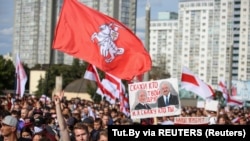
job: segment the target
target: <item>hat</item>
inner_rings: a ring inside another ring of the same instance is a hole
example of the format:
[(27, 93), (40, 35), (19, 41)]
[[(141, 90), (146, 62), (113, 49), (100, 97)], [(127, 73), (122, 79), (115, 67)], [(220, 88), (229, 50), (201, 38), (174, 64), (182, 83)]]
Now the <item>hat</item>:
[(67, 125), (70, 126), (74, 126), (76, 122), (76, 119), (73, 117), (69, 117), (67, 121)]
[(83, 121), (83, 123), (89, 124), (93, 124), (94, 123), (93, 119), (89, 118), (85, 118)]
[(2, 124), (3, 123), (10, 126), (15, 127), (17, 127), (17, 124), (18, 122), (16, 118), (10, 115), (9, 115), (5, 116), (6, 117), (2, 120)]

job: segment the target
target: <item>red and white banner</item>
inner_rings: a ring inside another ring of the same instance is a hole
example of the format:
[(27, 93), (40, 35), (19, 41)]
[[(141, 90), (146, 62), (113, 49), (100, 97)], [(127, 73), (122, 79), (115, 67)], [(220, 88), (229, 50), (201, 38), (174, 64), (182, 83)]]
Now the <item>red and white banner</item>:
[(214, 92), (212, 88), (208, 85), (205, 83), (191, 72), (187, 67), (183, 67), (182, 73), (181, 84), (181, 89), (187, 89), (185, 90), (190, 91), (204, 99), (206, 99), (210, 98), (214, 96)]
[(209, 117), (175, 117), (174, 120), (174, 125), (208, 125), (209, 123)]
[[(103, 78), (100, 87), (99, 85), (97, 90), (96, 93), (97, 93), (105, 96), (106, 100), (111, 104), (115, 104), (116, 100), (116, 97), (118, 100), (119, 96), (119, 89), (118, 89), (116, 84), (112, 83), (113, 82), (108, 79), (104, 78), (104, 80)], [(109, 74), (104, 74), (107, 75)]]
[(128, 99), (125, 95), (125, 87), (120, 79), (108, 73), (105, 73), (105, 78), (101, 81), (98, 74), (96, 67), (90, 64), (87, 69), (84, 75), (84, 78), (89, 80), (96, 81), (98, 86), (96, 93), (100, 94), (103, 98), (104, 96), (108, 102), (115, 105), (116, 99), (119, 99), (120, 103), (120, 112), (121, 110), (124, 114), (128, 115)]
[(92, 81), (100, 82), (100, 80), (96, 67), (92, 65), (88, 65), (88, 66), (84, 75), (84, 78)]
[(236, 98), (236, 96), (230, 96), (228, 92), (227, 87), (225, 83), (225, 80), (221, 78), (219, 82), (219, 86), (218, 90), (222, 92), (223, 93), (223, 97), (226, 99), (227, 103), (227, 105), (238, 106), (243, 106), (244, 103), (242, 103), (244, 102)]
[(27, 76), (25, 71), (23, 67), (18, 54), (16, 56), (16, 66), (15, 64), (16, 72), (16, 94), (18, 94), (20, 98), (22, 98), (24, 94), (25, 90), (25, 86), (27, 81)]
[[(98, 73), (96, 67), (90, 64), (89, 64), (84, 75), (84, 78), (92, 81), (96, 81), (98, 88), (101, 84), (101, 81)], [(105, 96), (99, 93), (97, 94), (100, 94), (102, 97)]]

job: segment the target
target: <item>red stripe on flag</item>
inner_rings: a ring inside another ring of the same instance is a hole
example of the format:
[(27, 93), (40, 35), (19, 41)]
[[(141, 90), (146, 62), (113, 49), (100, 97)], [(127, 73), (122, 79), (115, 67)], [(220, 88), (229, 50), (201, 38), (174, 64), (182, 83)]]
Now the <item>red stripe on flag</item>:
[(199, 86), (198, 82), (197, 82), (195, 77), (192, 75), (187, 74), (183, 73), (182, 72), (182, 76), (181, 80), (182, 82), (186, 82), (191, 83), (197, 86)]
[(215, 97), (215, 95), (214, 91), (210, 85), (207, 85), (209, 89), (212, 94), (213, 97)]

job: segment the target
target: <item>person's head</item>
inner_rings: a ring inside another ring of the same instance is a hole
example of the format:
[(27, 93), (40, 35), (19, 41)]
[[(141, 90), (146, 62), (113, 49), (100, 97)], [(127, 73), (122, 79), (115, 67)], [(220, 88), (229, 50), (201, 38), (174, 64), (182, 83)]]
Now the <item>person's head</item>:
[(117, 109), (113, 108), (112, 110), (111, 108), (111, 117), (113, 118), (117, 117), (118, 113)]
[(72, 116), (76, 118), (77, 119), (81, 119), (81, 114), (79, 110), (78, 109), (74, 109), (72, 112)]
[(247, 119), (244, 117), (240, 117), (239, 121), (239, 125), (247, 125)]
[(96, 141), (108, 141), (108, 133), (107, 129), (104, 129), (100, 131), (98, 136), (98, 140)]
[(82, 123), (80, 122), (79, 122), (75, 124), (73, 131), (74, 133), (75, 141), (88, 141), (89, 139), (89, 134), (88, 127)]
[(170, 93), (171, 89), (171, 84), (169, 82), (165, 81), (164, 81), (160, 83), (160, 91), (162, 95), (168, 95)]
[(32, 136), (32, 141), (40, 141), (42, 138), (42, 134), (40, 133), (35, 133), (33, 137)]
[(89, 117), (85, 118), (82, 122), (83, 124), (87, 126), (89, 131), (92, 131), (90, 130), (94, 129), (94, 120), (92, 118)]
[(106, 106), (102, 109), (104, 110), (104, 114), (109, 114), (109, 108), (110, 107)]
[(21, 130), (20, 136), (22, 137), (20, 138), (28, 139), (32, 139), (32, 134), (33, 136), (31, 129), (28, 127), (23, 127)]
[(84, 115), (88, 115), (89, 113), (88, 107), (86, 106), (85, 105), (82, 111), (82, 112)]
[(141, 103), (145, 103), (146, 102), (147, 94), (146, 90), (138, 90), (137, 94), (138, 96), (138, 101)]
[(15, 136), (17, 132), (17, 125), (18, 123), (17, 118), (14, 117), (10, 115), (6, 115), (8, 116), (5, 116), (1, 123), (1, 135), (5, 137)]
[(102, 126), (102, 119), (100, 118), (96, 118), (94, 121), (94, 129), (96, 130), (100, 130)]
[(217, 124), (220, 125), (229, 125), (230, 123), (230, 121), (227, 115), (225, 114), (221, 114), (223, 115), (219, 115), (217, 120)]
[(24, 119), (27, 117), (28, 117), (28, 111), (29, 113), (28, 109), (24, 108), (22, 109), (21, 110), (21, 118)]
[(103, 126), (107, 126), (109, 121), (109, 117), (110, 118), (108, 114), (104, 114), (102, 118)]
[(100, 118), (102, 118), (104, 113), (105, 112), (101, 109), (100, 109), (98, 114)]
[(118, 118), (112, 123), (115, 125), (120, 125), (121, 124), (121, 120), (122, 119)]

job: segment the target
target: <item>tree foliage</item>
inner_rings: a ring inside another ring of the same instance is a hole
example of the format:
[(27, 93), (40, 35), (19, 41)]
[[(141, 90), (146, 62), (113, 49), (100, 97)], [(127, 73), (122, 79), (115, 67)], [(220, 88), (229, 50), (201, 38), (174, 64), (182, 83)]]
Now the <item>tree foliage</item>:
[[(15, 83), (16, 76), (15, 71), (15, 63), (14, 65), (13, 61), (9, 60), (3, 58), (3, 56), (0, 56), (0, 90), (14, 90), (16, 88)], [(29, 69), (26, 64), (23, 64), (23, 66), (27, 75), (28, 77), (29, 75)], [(26, 90), (29, 89), (29, 77), (26, 84)]]
[(15, 66), (14, 66), (12, 61), (11, 60), (7, 60), (2, 57), (4, 56), (0, 56), (0, 88), (1, 90), (8, 89), (14, 89), (15, 85)]
[[(43, 94), (48, 95), (52, 93), (55, 86), (55, 80), (57, 76), (62, 76), (63, 80), (62, 88), (64, 89), (68, 84), (77, 79), (82, 78), (84, 73), (86, 69), (86, 65), (85, 65), (78, 60), (79, 59), (74, 59), (72, 65), (56, 64), (54, 64), (48, 67), (46, 71), (45, 79), (40, 79), (37, 88), (39, 89), (36, 91), (36, 95), (39, 96)], [(36, 66), (39, 67), (39, 65)]]
[(149, 77), (154, 80), (162, 79), (166, 79), (171, 77), (171, 75), (167, 72), (164, 71), (161, 67), (157, 67), (153, 66), (149, 73)]

